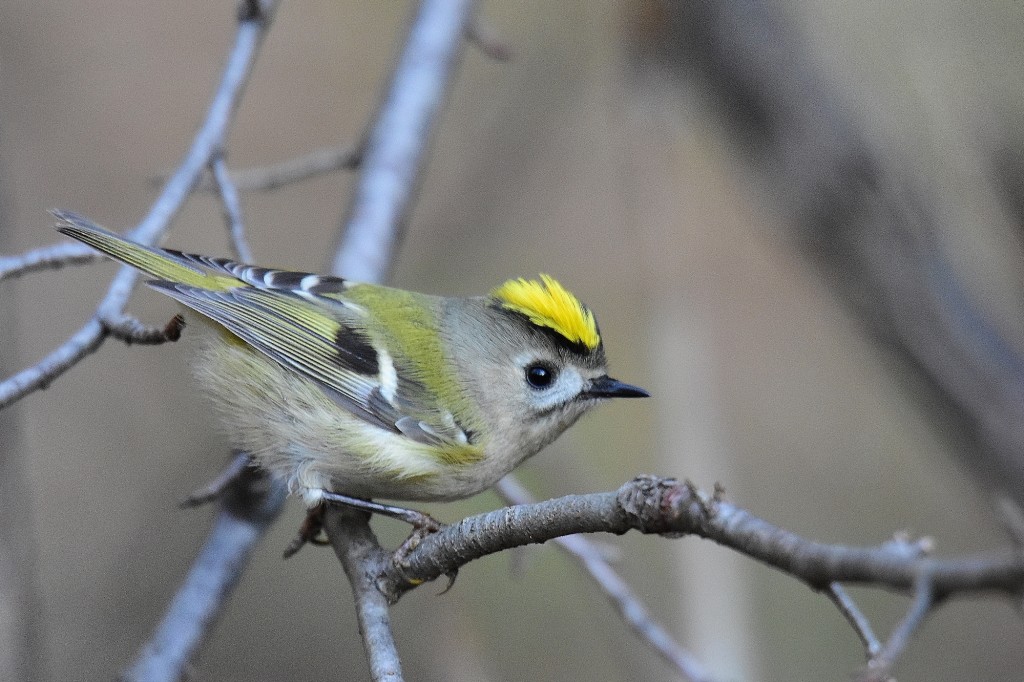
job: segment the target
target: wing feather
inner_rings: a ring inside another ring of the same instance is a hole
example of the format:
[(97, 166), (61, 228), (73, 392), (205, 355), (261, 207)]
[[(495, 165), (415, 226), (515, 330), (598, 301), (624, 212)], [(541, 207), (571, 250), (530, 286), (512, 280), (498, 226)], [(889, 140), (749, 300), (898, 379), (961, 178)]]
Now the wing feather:
[(334, 302), (318, 303), (285, 291), (247, 287), (216, 291), (168, 281), (151, 281), (150, 285), (220, 324), (254, 348), (282, 365), (319, 384), (336, 403), (369, 423), (424, 444), (466, 446), (468, 437), (448, 412), (444, 411), (419, 383), (405, 379), (399, 379), (398, 390), (391, 402), (384, 397), (379, 372), (367, 373), (367, 368), (378, 368), (376, 352), (358, 322), (358, 312), (338, 307)]

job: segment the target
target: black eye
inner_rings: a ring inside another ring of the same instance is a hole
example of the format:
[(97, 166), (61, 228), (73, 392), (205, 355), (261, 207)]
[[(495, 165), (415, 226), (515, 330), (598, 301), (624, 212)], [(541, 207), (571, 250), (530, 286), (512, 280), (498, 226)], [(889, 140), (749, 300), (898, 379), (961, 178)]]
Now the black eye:
[(549, 387), (555, 379), (557, 374), (556, 370), (544, 364), (532, 364), (526, 368), (525, 373), (527, 382), (534, 388), (541, 389)]

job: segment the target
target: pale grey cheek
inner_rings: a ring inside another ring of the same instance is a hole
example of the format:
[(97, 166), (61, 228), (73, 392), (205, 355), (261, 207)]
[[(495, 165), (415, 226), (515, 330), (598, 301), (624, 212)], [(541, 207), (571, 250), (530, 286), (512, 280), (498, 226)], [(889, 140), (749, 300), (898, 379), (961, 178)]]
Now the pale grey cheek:
[(560, 376), (553, 387), (546, 390), (537, 390), (529, 389), (528, 400), (537, 411), (544, 411), (565, 405), (570, 405), (584, 387), (584, 382), (579, 373), (573, 370), (565, 370)]
[(558, 402), (568, 402), (575, 399), (584, 388), (585, 383), (579, 372), (574, 369), (564, 370), (553, 392), (557, 394)]

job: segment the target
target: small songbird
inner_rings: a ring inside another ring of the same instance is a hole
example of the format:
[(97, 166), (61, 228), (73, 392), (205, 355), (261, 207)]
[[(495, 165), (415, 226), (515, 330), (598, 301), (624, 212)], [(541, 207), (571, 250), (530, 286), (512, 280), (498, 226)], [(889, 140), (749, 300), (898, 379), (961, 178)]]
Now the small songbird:
[(486, 489), (562, 433), (599, 402), (613, 397), (647, 397), (647, 391), (608, 377), (603, 343), (593, 313), (551, 276), (509, 280), (483, 297), (439, 297), (322, 275), (276, 270), (136, 244), (71, 213), (57, 210), (59, 231), (151, 276), (149, 285), (198, 313), (212, 331), (195, 357), (195, 375), (213, 400), (231, 442), (312, 504), (340, 498), (440, 501), (464, 498)]

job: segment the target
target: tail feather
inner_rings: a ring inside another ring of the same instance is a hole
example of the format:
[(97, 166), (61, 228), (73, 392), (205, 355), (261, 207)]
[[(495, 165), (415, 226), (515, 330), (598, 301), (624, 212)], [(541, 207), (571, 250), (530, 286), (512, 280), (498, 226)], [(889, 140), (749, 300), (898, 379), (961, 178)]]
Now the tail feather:
[(57, 230), (89, 246), (158, 280), (185, 284), (203, 289), (222, 290), (233, 288), (241, 282), (236, 278), (205, 272), (177, 254), (159, 248), (142, 245), (124, 238), (93, 223), (80, 215), (65, 210), (56, 210), (52, 212), (58, 220)]

